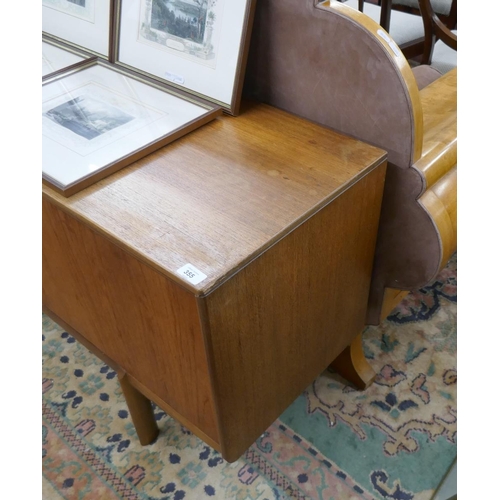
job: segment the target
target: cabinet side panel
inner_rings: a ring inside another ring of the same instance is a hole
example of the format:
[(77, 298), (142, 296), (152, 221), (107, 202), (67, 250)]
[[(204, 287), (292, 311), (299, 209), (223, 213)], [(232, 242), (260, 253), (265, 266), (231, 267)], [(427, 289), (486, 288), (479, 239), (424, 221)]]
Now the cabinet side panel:
[(213, 366), (215, 398), (220, 419), (221, 445), (224, 457), (230, 461), (236, 460), (363, 329), (380, 211), (385, 166), (380, 166), (297, 228), (207, 297), (208, 335)]
[(53, 312), (160, 399), (169, 405), (184, 418), (217, 442), (218, 438), (207, 361), (195, 297), (161, 274), (115, 245), (98, 233), (44, 199), (43, 204), (43, 302), (45, 307)]

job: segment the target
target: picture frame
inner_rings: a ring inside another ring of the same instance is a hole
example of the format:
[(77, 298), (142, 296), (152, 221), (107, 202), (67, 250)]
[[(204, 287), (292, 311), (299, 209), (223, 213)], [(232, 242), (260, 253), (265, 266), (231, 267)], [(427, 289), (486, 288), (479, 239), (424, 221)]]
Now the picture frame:
[(42, 83), (42, 182), (68, 198), (72, 195), (209, 122), (222, 113), (222, 108), (213, 104), (204, 102), (188, 94), (177, 91), (99, 59), (93, 59), (72, 70), (49, 79)]
[(114, 62), (118, 64), (185, 91), (221, 106), (225, 112), (234, 115), (238, 115), (255, 8), (255, 0), (116, 0)]
[(42, 0), (42, 33), (56, 41), (64, 43), (107, 60), (111, 60), (114, 50), (114, 0)]
[(68, 71), (79, 66), (87, 61), (96, 57), (90, 53), (79, 50), (71, 46), (53, 40), (43, 35), (42, 36), (42, 81), (52, 78), (58, 74)]

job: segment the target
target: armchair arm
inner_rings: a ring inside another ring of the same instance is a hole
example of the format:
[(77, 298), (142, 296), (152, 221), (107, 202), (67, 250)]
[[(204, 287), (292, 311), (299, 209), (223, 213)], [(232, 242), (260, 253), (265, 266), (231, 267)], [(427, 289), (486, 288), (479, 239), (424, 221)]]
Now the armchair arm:
[(457, 50), (457, 35), (447, 28), (442, 21), (438, 19), (436, 23), (435, 29), (437, 33), (437, 38), (441, 40), (452, 49)]

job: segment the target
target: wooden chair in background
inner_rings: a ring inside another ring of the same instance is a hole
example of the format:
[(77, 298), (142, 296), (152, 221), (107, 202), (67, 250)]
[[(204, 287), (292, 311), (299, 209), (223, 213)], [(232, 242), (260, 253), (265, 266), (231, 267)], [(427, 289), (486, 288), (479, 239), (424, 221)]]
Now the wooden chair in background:
[[(434, 12), (447, 28), (451, 30), (456, 29), (457, 25), (457, 0), (430, 0), (430, 4)], [(421, 8), (419, 5), (419, 0), (392, 0), (392, 9), (419, 15)], [(379, 5), (382, 0), (376, 0)]]
[[(439, 18), (432, 5), (431, 0), (418, 0), (420, 10), (424, 25), (425, 36), (423, 57), (422, 55), (422, 64), (431, 64), (436, 43), (440, 41), (445, 45), (456, 52), (457, 50), (457, 36), (456, 32), (451, 31), (449, 27)], [(457, 0), (452, 0), (450, 15), (456, 26), (457, 10)]]
[(395, 11), (391, 11), (391, 4), (392, 0), (381, 0), (379, 4), (365, 0), (339, 0), (339, 3), (362, 12), (372, 19), (389, 33), (393, 39), (397, 44), (407, 59), (417, 58), (423, 54), (424, 50), (425, 31), (423, 22), (421, 17), (407, 12)]
[[(456, 27), (457, 13), (457, 0), (337, 0), (341, 3), (366, 14), (390, 34), (405, 56), (413, 65), (422, 64), (430, 64), (443, 74), (457, 65), (456, 57), (457, 39), (456, 31), (452, 31), (448, 26)], [(439, 9), (439, 15), (434, 6)]]

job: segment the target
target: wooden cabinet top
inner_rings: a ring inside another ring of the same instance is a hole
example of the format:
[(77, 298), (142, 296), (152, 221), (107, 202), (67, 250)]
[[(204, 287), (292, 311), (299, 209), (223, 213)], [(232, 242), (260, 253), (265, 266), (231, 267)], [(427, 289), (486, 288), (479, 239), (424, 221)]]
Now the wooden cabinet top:
[[(386, 152), (263, 104), (245, 103), (239, 117), (223, 116), (68, 199), (46, 186), (42, 186), (44, 196), (142, 260), (198, 295), (204, 295), (228, 278), (386, 159)], [(206, 279), (194, 286), (176, 272), (189, 263), (206, 275)]]

